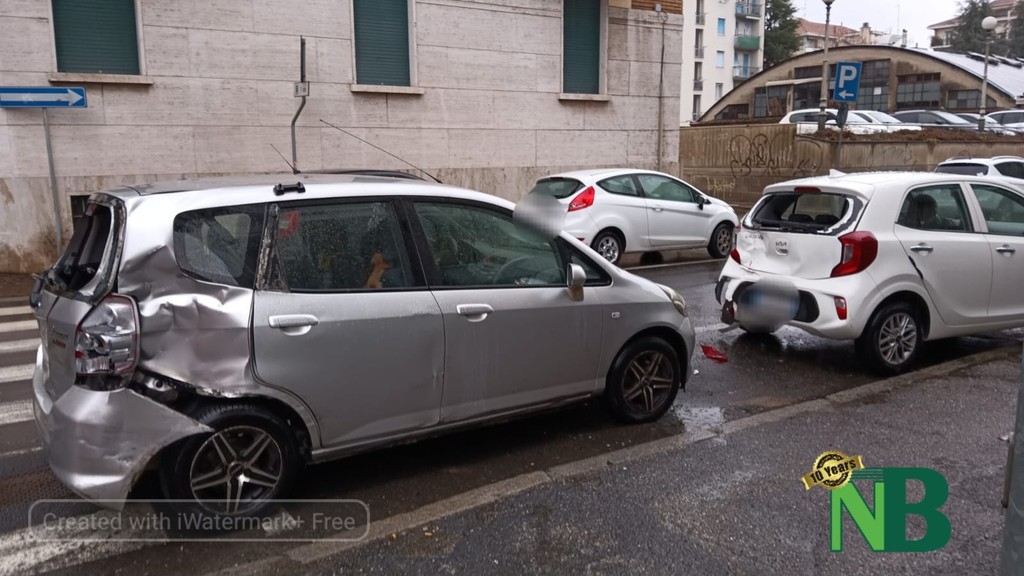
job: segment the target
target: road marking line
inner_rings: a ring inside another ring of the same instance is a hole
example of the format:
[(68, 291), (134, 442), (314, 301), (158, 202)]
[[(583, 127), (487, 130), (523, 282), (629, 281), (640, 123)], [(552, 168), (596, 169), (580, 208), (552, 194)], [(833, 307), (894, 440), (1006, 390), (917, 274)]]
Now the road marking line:
[(27, 339), (4, 342), (0, 342), (0, 354), (30, 351), (36, 350), (40, 344), (40, 340), (37, 338), (32, 339)]
[[(118, 536), (117, 531), (84, 530), (80, 532), (81, 539), (72, 541), (70, 533), (63, 540), (40, 540), (30, 527), (0, 534), (0, 557), (3, 561), (0, 565), (0, 576), (40, 572), (67, 568), (91, 562), (107, 559), (154, 545), (149, 542), (102, 542), (96, 541), (97, 536)], [(75, 517), (86, 525), (99, 523), (102, 518), (117, 514), (110, 511), (98, 511), (93, 513)], [(96, 522), (90, 522), (88, 518), (95, 518)]]
[(0, 308), (0, 317), (7, 316), (23, 315), (32, 313), (32, 309), (28, 306), (24, 306), (22, 307), (10, 307)]
[(38, 323), (34, 320), (25, 320), (27, 321), (7, 322), (0, 323), (0, 333), (6, 333), (23, 331), (36, 330), (38, 329)]
[(0, 426), (19, 423), (33, 420), (34, 418), (32, 403), (30, 400), (23, 400), (0, 404)]
[(11, 366), (0, 368), (0, 384), (27, 380), (31, 380), (35, 366), (32, 364), (27, 364), (23, 365)]
[(3, 459), (21, 456), (36, 453), (42, 451), (42, 447), (39, 446), (30, 448), (0, 453), (0, 459)]
[(627, 271), (644, 270), (677, 267), (723, 262), (723, 260), (717, 259), (707, 259), (703, 260), (673, 263), (650, 265), (638, 266), (623, 269)]

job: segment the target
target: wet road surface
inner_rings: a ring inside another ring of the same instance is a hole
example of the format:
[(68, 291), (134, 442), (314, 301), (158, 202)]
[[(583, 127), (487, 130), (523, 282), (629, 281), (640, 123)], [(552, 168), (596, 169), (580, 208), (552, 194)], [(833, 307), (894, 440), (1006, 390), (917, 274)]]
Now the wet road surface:
[[(722, 364), (706, 359), (699, 347), (693, 356), (689, 383), (668, 415), (654, 424), (627, 427), (614, 423), (596, 401), (545, 414), (383, 450), (309, 468), (290, 496), (305, 499), (357, 498), (368, 503), (373, 521), (403, 513), (493, 482), (634, 445), (820, 397), (878, 379), (861, 369), (851, 343), (827, 341), (787, 327), (770, 336), (751, 336), (738, 331), (720, 332), (719, 309), (712, 290), (722, 265), (721, 261), (636, 270), (637, 274), (672, 287), (686, 298), (699, 345), (711, 346), (727, 355), (728, 361)], [(74, 498), (46, 469), (30, 413), (25, 411), (30, 389), (29, 375), (18, 379), (20, 369), (34, 360), (34, 349), (24, 350), (37, 333), (23, 326), (32, 316), (18, 313), (18, 302), (0, 302), (0, 309), (11, 313), (0, 317), (0, 574), (56, 569), (55, 573), (78, 574), (201, 573), (254, 560), (290, 545), (261, 543), (167, 544), (101, 546), (92, 544), (79, 548), (59, 543), (42, 545), (25, 540), (28, 507), (39, 498)], [(920, 364), (924, 366), (1021, 341), (1021, 330), (928, 344)], [(131, 497), (139, 499), (159, 498), (159, 488), (151, 474), (144, 476)], [(65, 514), (81, 514), (79, 506), (68, 506)], [(79, 566), (67, 566), (69, 558)]]

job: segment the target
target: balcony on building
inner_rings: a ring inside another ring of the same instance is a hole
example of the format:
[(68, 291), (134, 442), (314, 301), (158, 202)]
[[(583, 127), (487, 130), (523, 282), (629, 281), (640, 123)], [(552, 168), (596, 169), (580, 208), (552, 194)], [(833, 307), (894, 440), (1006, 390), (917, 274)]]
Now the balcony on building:
[(699, 60), (704, 58), (705, 48), (704, 46), (695, 46), (694, 51), (694, 58)]
[(700, 12), (695, 14), (695, 26), (703, 26), (706, 24), (707, 14), (706, 12)]
[(703, 90), (703, 80), (704, 79), (700, 78), (699, 79), (695, 79), (693, 83), (693, 90), (696, 92), (702, 92)]
[(760, 35), (736, 35), (734, 45), (737, 50), (755, 51), (760, 49)]
[(762, 12), (762, 4), (756, 1), (738, 0), (736, 4), (736, 14), (738, 18), (755, 19), (760, 19)]
[(760, 68), (751, 66), (734, 66), (733, 75), (734, 80), (743, 81), (748, 79), (760, 72)]

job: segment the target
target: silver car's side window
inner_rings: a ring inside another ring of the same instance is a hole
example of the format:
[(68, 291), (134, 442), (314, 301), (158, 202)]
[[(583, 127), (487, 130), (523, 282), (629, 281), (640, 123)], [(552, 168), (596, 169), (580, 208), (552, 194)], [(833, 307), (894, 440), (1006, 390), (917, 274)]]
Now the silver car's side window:
[(1024, 237), (1024, 199), (1010, 191), (996, 186), (972, 184), (972, 188), (980, 206), (990, 234)]
[(897, 223), (906, 227), (924, 230), (964, 232), (974, 231), (960, 186), (955, 184), (944, 184), (918, 188), (911, 191), (907, 196), (901, 208)]
[(414, 285), (409, 261), (394, 208), (390, 202), (346, 202), (342, 203), (298, 206), (280, 205), (275, 244), (275, 249), (282, 279), (291, 292), (333, 292), (408, 288)]
[(428, 250), (436, 269), (435, 285), (447, 287), (465, 287), (564, 286), (566, 281), (566, 269), (555, 243), (524, 227), (514, 225), (511, 215), (479, 206), (456, 203), (434, 202), (415, 202), (415, 209), (425, 236)]
[(251, 288), (255, 279), (260, 241), (262, 235), (265, 205), (253, 205), (199, 210), (182, 213), (175, 217), (173, 228), (175, 258), (182, 272), (199, 280), (232, 286)]

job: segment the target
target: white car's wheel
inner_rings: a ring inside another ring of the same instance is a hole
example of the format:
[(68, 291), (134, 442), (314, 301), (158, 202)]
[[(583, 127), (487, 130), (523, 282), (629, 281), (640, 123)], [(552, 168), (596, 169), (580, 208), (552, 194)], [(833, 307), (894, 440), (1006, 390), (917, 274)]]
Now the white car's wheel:
[(855, 341), (858, 354), (874, 372), (884, 375), (894, 375), (908, 371), (916, 359), (924, 340), (924, 333), (921, 319), (918, 310), (907, 302), (893, 302), (878, 309), (872, 316), (862, 335)]
[(614, 232), (606, 230), (599, 233), (592, 243), (592, 248), (600, 254), (605, 259), (613, 264), (617, 264), (621, 258), (624, 246), (622, 241), (618, 235)]

